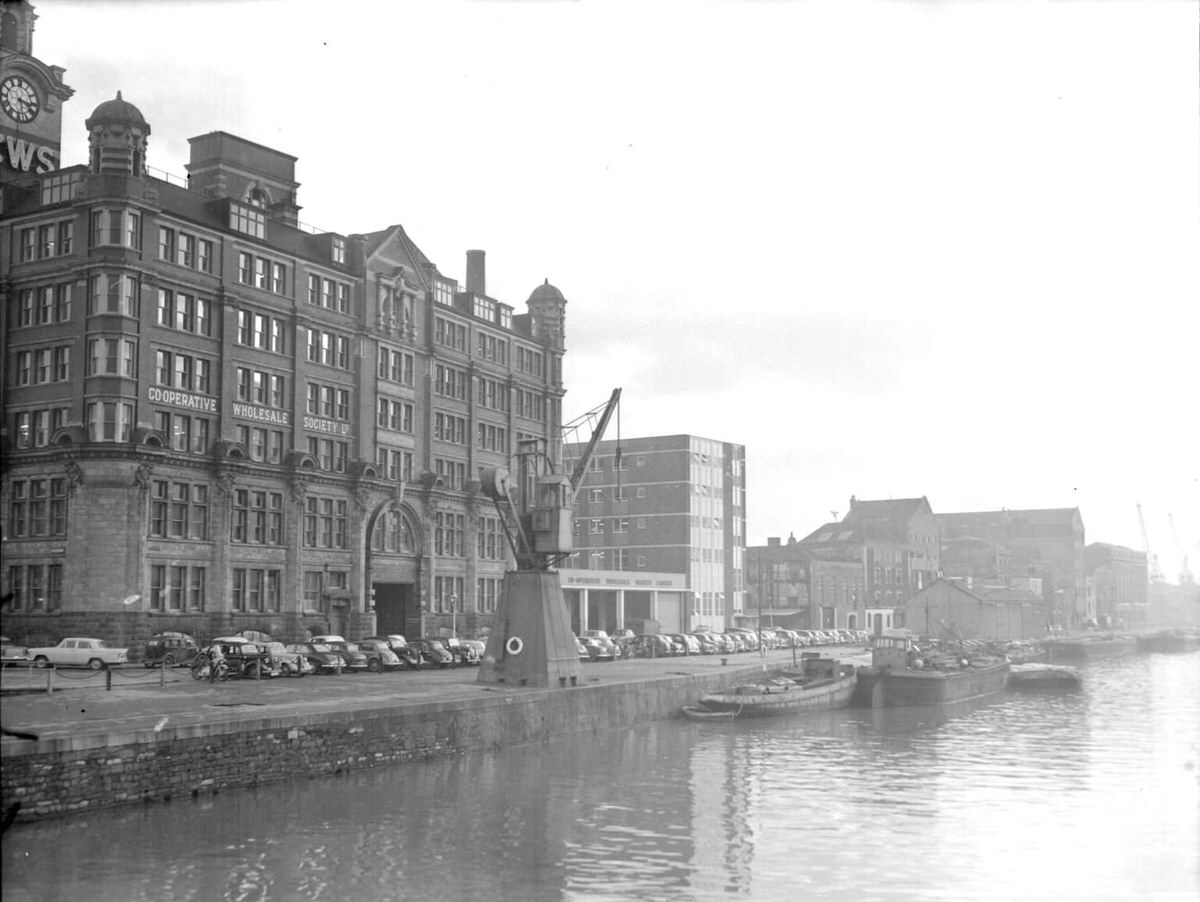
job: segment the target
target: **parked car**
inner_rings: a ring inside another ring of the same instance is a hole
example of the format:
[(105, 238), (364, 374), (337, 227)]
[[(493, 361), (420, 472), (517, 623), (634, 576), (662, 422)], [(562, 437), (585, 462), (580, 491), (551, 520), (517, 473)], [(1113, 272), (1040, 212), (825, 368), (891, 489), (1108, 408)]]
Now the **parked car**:
[(670, 634), (670, 638), (675, 642), (677, 646), (682, 645), (685, 655), (697, 655), (701, 654), (701, 649), (699, 641), (694, 635), (686, 634)]
[(97, 670), (128, 662), (128, 649), (109, 646), (104, 640), (93, 638), (69, 637), (62, 640), (55, 646), (30, 648), (27, 653), (37, 667), (44, 667), (49, 665), (87, 667)]
[(364, 639), (355, 643), (368, 660), (368, 669), (374, 672), (397, 670), (404, 666), (399, 657), (390, 647), (385, 639)]
[(402, 667), (410, 669), (420, 669), (422, 664), (420, 653), (409, 644), (404, 636), (400, 634), (391, 634), (384, 636), (369, 636), (366, 640), (386, 642), (388, 646), (399, 659)]
[(700, 648), (701, 654), (715, 654), (720, 653), (723, 649), (723, 643), (713, 634), (707, 631), (699, 631), (692, 634)]
[(415, 648), (422, 655), (422, 666), (434, 666), (440, 668), (450, 667), (454, 662), (454, 657), (442, 643), (436, 640), (424, 638), (410, 640), (409, 645)]
[(208, 646), (219, 645), (223, 654), (231, 677), (254, 679), (278, 675), (280, 671), (272, 660), (270, 653), (242, 635), (215, 637)]
[(587, 645), (576, 635), (574, 637), (577, 648), (579, 660), (585, 662), (589, 662), (592, 660), (591, 656), (591, 652)]
[(269, 657), (273, 669), (283, 676), (292, 676), (301, 677), (316, 672), (316, 667), (304, 653), (290, 650), (284, 643), (275, 641), (258, 643)]
[(459, 641), (475, 650), (479, 662), (481, 663), (486, 652), (486, 642), (479, 639), (462, 639)]
[(603, 660), (614, 661), (618, 656), (617, 647), (605, 630), (589, 629), (582, 632), (579, 637), (591, 648), (593, 644), (597, 651), (592, 660)]
[(185, 633), (173, 631), (164, 631), (153, 636), (146, 642), (143, 654), (143, 665), (147, 668), (162, 666), (168, 668), (179, 666), (189, 666), (200, 650), (193, 637)]
[(7, 637), (0, 637), (0, 664), (7, 666), (10, 664), (24, 663), (30, 660), (27, 647), (16, 645)]
[(665, 636), (658, 634), (636, 635), (634, 639), (634, 657), (653, 658), (671, 656), (673, 653), (673, 644)]
[(482, 658), (473, 647), (467, 645), (456, 637), (439, 637), (438, 639), (454, 656), (456, 664), (460, 666), (476, 666), (480, 664)]
[(327, 645), (343, 657), (343, 669), (353, 671), (363, 671), (368, 669), (368, 659), (353, 643), (349, 643), (345, 638), (339, 635), (319, 635), (313, 637), (312, 642)]
[(327, 674), (331, 673), (340, 674), (343, 669), (343, 657), (331, 647), (322, 643), (306, 642), (289, 644), (285, 646), (288, 652), (303, 655), (314, 668), (315, 672)]
[(614, 661), (618, 656), (618, 650), (616, 645), (604, 630), (584, 630), (579, 637), (588, 648), (592, 661)]

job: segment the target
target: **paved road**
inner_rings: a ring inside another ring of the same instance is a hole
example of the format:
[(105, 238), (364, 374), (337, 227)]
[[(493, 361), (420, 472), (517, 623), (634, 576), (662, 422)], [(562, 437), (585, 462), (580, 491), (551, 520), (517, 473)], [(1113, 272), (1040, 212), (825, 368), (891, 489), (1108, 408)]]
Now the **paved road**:
[[(33, 734), (44, 739), (91, 734), (121, 733), (244, 720), (435, 702), (477, 696), (482, 692), (522, 693), (536, 690), (477, 683), (477, 668), (278, 678), (271, 680), (236, 680), (213, 684), (192, 679), (185, 668), (163, 673), (129, 665), (106, 672), (67, 670), (55, 673), (55, 692), (31, 691), (45, 688), (48, 671), (9, 667), (0, 672), (4, 730)], [(582, 684), (642, 681), (672, 675), (695, 675), (729, 666), (749, 676), (761, 670), (764, 664), (773, 669), (792, 666), (792, 650), (772, 650), (764, 656), (752, 652), (728, 656), (697, 656), (582, 663)], [(866, 663), (861, 645), (811, 649), (854, 663)]]

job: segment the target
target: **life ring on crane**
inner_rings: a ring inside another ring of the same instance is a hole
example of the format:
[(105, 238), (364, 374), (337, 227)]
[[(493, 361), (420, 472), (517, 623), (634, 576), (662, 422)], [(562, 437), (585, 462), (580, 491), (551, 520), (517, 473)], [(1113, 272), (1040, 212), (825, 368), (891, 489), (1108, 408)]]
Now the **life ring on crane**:
[(523, 650), (524, 644), (522, 639), (517, 636), (512, 636), (507, 641), (505, 645), (505, 649), (508, 654), (516, 656), (520, 654)]

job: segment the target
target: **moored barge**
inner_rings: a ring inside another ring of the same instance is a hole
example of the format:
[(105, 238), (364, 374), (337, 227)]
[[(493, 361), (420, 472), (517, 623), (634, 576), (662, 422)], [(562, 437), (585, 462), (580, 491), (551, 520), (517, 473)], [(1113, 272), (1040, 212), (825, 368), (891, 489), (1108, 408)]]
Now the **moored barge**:
[(910, 630), (892, 630), (876, 637), (872, 652), (872, 667), (859, 669), (856, 697), (857, 704), (875, 707), (934, 706), (984, 697), (1001, 692), (1006, 688), (1010, 666), (1006, 658), (996, 656), (971, 654), (922, 657), (914, 645)]

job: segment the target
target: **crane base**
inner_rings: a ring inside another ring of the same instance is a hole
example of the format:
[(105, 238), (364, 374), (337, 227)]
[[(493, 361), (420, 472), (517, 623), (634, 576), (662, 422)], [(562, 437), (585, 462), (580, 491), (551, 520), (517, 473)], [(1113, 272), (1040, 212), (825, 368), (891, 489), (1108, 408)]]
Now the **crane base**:
[(477, 679), (479, 683), (551, 688), (576, 686), (582, 673), (576, 640), (572, 634), (558, 571), (519, 570), (505, 573), (502, 594)]

